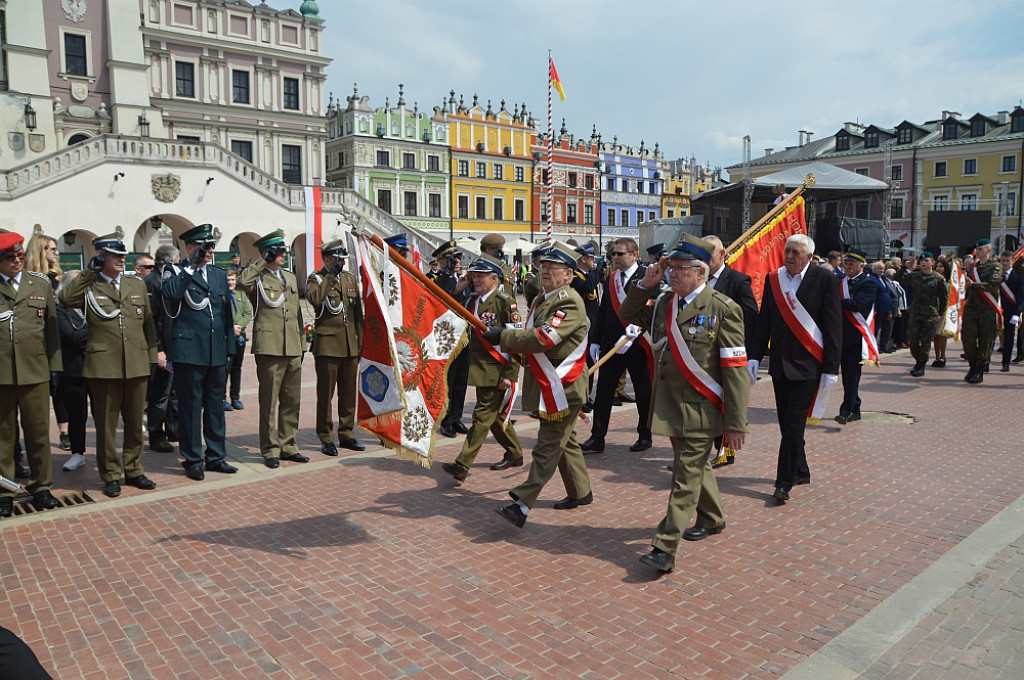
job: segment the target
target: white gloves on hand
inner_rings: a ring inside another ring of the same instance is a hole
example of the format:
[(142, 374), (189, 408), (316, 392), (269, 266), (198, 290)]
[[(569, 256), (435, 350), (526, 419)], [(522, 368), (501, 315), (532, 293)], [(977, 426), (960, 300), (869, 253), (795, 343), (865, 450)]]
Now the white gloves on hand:
[(749, 374), (750, 372), (751, 384), (752, 386), (756, 384), (757, 378), (757, 373), (759, 369), (759, 361), (750, 359), (747, 363)]
[(594, 343), (589, 346), (589, 351), (592, 363), (596, 363), (600, 357), (600, 345), (595, 343)]
[(638, 326), (631, 324), (626, 327), (624, 335), (631, 339), (617, 351), (617, 354), (624, 354), (631, 348), (634, 340), (641, 335), (642, 329)]
[(837, 383), (839, 377), (838, 374), (822, 374), (825, 379), (825, 384), (828, 388)]
[(1014, 326), (1018, 325), (1020, 321), (1020, 317), (1017, 315), (1013, 315), (1010, 319), (1009, 323)]

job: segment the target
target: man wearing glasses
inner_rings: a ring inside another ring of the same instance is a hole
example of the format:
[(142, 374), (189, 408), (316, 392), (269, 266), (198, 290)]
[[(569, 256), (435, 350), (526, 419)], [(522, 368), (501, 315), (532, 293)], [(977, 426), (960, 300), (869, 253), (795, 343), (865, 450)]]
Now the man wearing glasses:
[(135, 275), (140, 278), (144, 279), (152, 272), (155, 267), (155, 262), (153, 258), (148, 255), (140, 255), (134, 260), (133, 264)]
[[(628, 372), (635, 391), (638, 417), (637, 429), (638, 439), (629, 449), (634, 452), (646, 451), (652, 445), (649, 415), (651, 391), (650, 367), (652, 362), (649, 343), (642, 337), (637, 337), (618, 350), (600, 369), (594, 406), (591, 437), (580, 446), (585, 453), (604, 452), (612, 404), (618, 383), (624, 372)], [(639, 334), (640, 328), (622, 321), (617, 313), (628, 293), (645, 275), (646, 268), (638, 264), (638, 245), (632, 238), (622, 238), (615, 241), (611, 253), (613, 267), (605, 288), (595, 321), (589, 332), (591, 358), (595, 361), (613, 349), (623, 334)]]

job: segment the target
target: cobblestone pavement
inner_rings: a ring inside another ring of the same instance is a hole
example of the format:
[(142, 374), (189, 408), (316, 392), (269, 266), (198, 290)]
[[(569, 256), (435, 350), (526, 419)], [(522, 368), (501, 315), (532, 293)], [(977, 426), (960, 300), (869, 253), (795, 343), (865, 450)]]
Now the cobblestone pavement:
[[(492, 440), (485, 446), (469, 478), (461, 486), (435, 466), (427, 471), (372, 445), (364, 454), (322, 456), (314, 434), (313, 361), (305, 361), (300, 446), (314, 460), (269, 471), (259, 462), (254, 370), (247, 358), (243, 410), (228, 413), (230, 459), (243, 468), (236, 476), (208, 473), (205, 482), (188, 481), (174, 455), (146, 453), (146, 471), (160, 486), (150, 493), (128, 487), (115, 501), (102, 496), (94, 464), (70, 474), (59, 470), (67, 454), (55, 449), (55, 492), (86, 489), (97, 503), (0, 520), (1, 624), (23, 636), (55, 677), (67, 679), (360, 678), (776, 678), (1021, 678), (1024, 544), (1019, 404), (1024, 391), (1023, 369), (987, 375), (983, 387), (967, 386), (959, 360), (916, 380), (906, 376), (913, 360), (904, 351), (867, 370), (861, 387), (866, 419), (841, 426), (829, 420), (807, 431), (812, 484), (795, 488), (792, 501), (779, 507), (770, 497), (778, 440), (770, 386), (764, 380), (752, 393), (748, 447), (718, 475), (727, 513), (727, 532), (680, 548), (675, 573), (659, 577), (639, 563), (667, 501), (669, 448), (664, 437), (643, 454), (630, 453), (636, 415), (632, 405), (615, 409), (606, 453), (588, 456), (596, 502), (568, 512), (550, 508), (565, 492), (555, 478), (520, 531), (493, 514), (527, 468), (495, 473), (486, 467), (502, 455)], [(525, 451), (535, 442), (536, 420), (516, 414)], [(437, 461), (454, 460), (461, 439), (440, 441)], [(834, 415), (842, 394), (832, 394), (829, 412)]]

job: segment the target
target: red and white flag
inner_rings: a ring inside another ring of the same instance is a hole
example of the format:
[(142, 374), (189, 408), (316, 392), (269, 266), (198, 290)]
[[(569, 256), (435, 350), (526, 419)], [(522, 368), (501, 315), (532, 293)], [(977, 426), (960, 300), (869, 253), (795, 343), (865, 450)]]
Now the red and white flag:
[(322, 266), (321, 251), (317, 246), (323, 242), (322, 225), (322, 203), (321, 188), (317, 186), (304, 186), (306, 237), (306, 254), (307, 271), (312, 272), (319, 270)]

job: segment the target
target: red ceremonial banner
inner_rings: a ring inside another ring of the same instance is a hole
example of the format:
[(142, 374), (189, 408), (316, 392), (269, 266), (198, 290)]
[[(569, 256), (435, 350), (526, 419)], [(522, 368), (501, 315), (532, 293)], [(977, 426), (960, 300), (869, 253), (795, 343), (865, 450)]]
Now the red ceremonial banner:
[(804, 212), (805, 202), (803, 196), (797, 196), (782, 212), (759, 229), (727, 256), (726, 263), (731, 267), (751, 277), (753, 294), (758, 303), (759, 307), (767, 284), (768, 275), (784, 265), (784, 246), (787, 239), (794, 234), (806, 234), (807, 230)]

